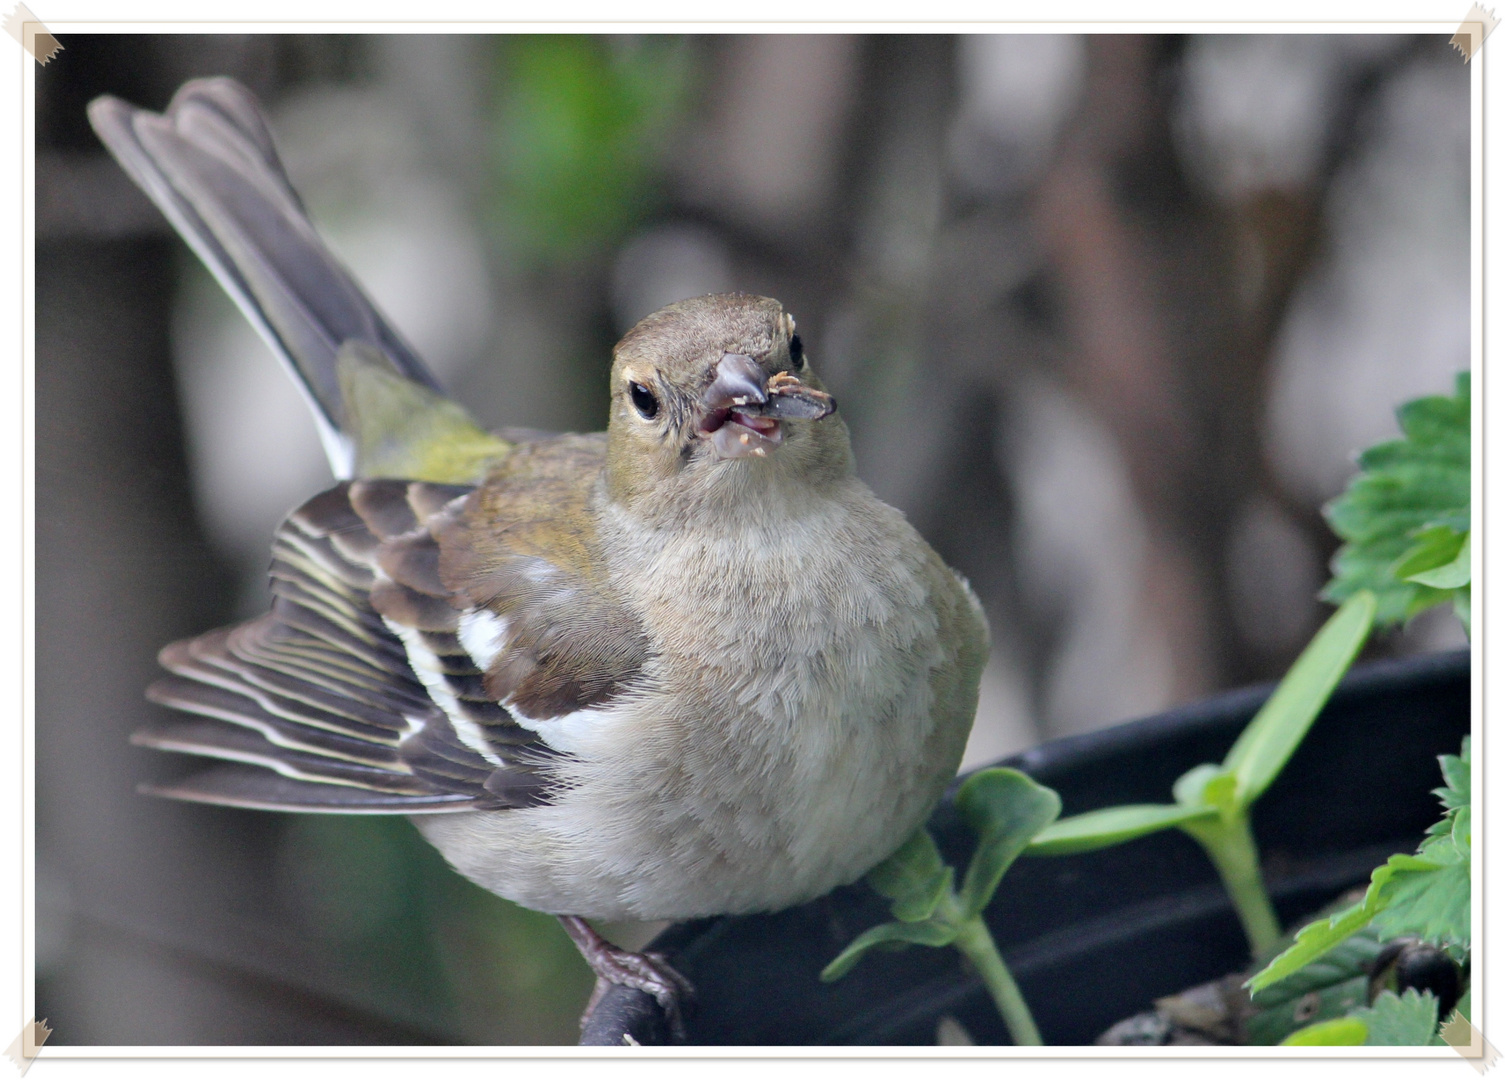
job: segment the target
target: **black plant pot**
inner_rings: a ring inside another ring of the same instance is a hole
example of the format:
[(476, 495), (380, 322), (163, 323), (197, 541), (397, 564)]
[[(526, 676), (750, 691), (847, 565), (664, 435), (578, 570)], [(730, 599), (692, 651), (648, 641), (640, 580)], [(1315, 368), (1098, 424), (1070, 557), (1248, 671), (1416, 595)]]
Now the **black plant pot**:
[[(1064, 858), (1022, 858), (1009, 870), (987, 914), (988, 924), (1049, 1045), (1087, 1045), (1118, 1020), (1150, 1008), (1154, 999), (1242, 969), (1250, 962), (1243, 934), (1210, 864), (1193, 841), (1173, 829), (1110, 849)], [(1470, 655), (1465, 651), (1365, 665), (1345, 679), (1286, 769), (1254, 808), (1253, 823), (1274, 905), (1286, 923), (1312, 912), (1358, 883), (1392, 853), (1412, 851), (1441, 811), (1432, 789), (1441, 784), (1436, 755), (1456, 752), (1470, 725)], [(952, 949), (919, 948), (869, 954), (844, 980), (822, 985), (817, 974), (858, 933), (889, 918), (885, 901), (861, 882), (804, 906), (771, 915), (703, 920), (671, 926), (651, 944), (693, 982), (699, 994), (686, 1026), (689, 1043), (732, 1045), (933, 1045), (941, 1016), (955, 1016), (977, 1043), (1006, 1044), (1009, 1037), (982, 985)], [(1172, 781), (1197, 763), (1219, 761), (1272, 688), (1267, 686), (1234, 692), (1136, 722), (1048, 743), (998, 763), (1022, 770), (1060, 793), (1067, 815), (1121, 803), (1169, 801)], [(664, 1017), (650, 996), (617, 986), (602, 999), (580, 1041), (587, 1045), (662, 1044), (669, 1040)], [(951, 864), (964, 866), (974, 843), (951, 803), (954, 786), (929, 823), (938, 844)]]

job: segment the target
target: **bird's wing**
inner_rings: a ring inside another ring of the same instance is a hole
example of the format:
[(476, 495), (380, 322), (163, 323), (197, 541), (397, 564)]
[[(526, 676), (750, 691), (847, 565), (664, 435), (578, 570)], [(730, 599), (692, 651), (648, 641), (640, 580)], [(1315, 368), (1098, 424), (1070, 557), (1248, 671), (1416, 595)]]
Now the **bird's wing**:
[(133, 741), (156, 748), (224, 759), (226, 763), (178, 782), (148, 789), (172, 797), (260, 808), (358, 813), (415, 813), (533, 806), (550, 801), (555, 751), (532, 729), (550, 718), (608, 702), (632, 685), (649, 653), (637, 620), (612, 599), (595, 555), (587, 502), (604, 458), (604, 437), (562, 436), (522, 444), (498, 464), (479, 487), (384, 479), (347, 482), (316, 497), (288, 516), (273, 543), (273, 611), (257, 620), (171, 645), (160, 656), (171, 675), (151, 687), (152, 699), (189, 714), (138, 732)]
[(163, 115), (149, 112), (107, 95), (90, 103), (89, 120), (104, 144), (192, 247), (291, 372), (314, 411), (336, 477), (355, 476), (356, 461), (337, 358), (346, 343), (363, 343), (404, 380), (437, 393), (439, 385), (418, 356), (393, 328), (320, 239), (284, 171), (259, 104), (245, 87), (226, 77), (184, 83)]
[(221, 759), (226, 763), (176, 782), (150, 786), (146, 790), (177, 798), (257, 808), (355, 813), (414, 813), (518, 807), (547, 802), (551, 750), (484, 693), (479, 671), (456, 638), (458, 612), (447, 600), (393, 581), (383, 568), (394, 545), (404, 551), (395, 561), (411, 563), (412, 546), (399, 541), (426, 534), (426, 524), (469, 488), (391, 480), (347, 482), (306, 502), (283, 523), (273, 544), (273, 610), (255, 621), (167, 646), (159, 659), (172, 674), (151, 686), (150, 698), (192, 716), (165, 720), (132, 736), (139, 745)]
[(651, 651), (638, 619), (617, 600), (599, 550), (590, 501), (605, 460), (605, 435), (565, 436), (517, 445), (470, 496), (437, 519), (428, 540), (412, 544), (414, 566), (437, 562), (437, 575), (462, 609), (457, 634), (480, 670), (484, 693), (527, 721), (543, 721), (612, 702), (636, 681)]

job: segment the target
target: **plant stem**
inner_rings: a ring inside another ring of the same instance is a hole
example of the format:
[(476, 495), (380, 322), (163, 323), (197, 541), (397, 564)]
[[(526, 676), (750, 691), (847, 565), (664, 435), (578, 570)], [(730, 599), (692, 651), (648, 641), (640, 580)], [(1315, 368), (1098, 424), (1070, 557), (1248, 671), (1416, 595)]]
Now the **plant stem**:
[(1002, 958), (981, 915), (977, 915), (963, 923), (954, 945), (972, 962), (991, 994), (1015, 1044), (1021, 1046), (1043, 1046), (1043, 1040), (1020, 991)]
[(1202, 845), (1215, 865), (1240, 919), (1253, 955), (1258, 956), (1275, 945), (1281, 937), (1280, 926), (1262, 879), (1257, 851), (1246, 812), (1235, 810), (1213, 819), (1186, 823), (1181, 827)]

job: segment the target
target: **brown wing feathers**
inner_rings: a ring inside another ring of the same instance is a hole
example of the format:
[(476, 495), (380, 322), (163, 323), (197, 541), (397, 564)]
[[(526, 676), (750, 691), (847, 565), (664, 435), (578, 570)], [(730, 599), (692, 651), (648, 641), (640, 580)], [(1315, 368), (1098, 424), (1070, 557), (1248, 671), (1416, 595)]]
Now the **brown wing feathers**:
[(133, 741), (143, 745), (232, 761), (156, 791), (182, 798), (254, 807), (353, 812), (426, 812), (535, 805), (547, 798), (549, 749), (486, 695), (481, 674), (455, 636), (457, 613), (438, 574), (438, 548), (426, 524), (468, 488), (382, 480), (345, 483), (306, 502), (286, 520), (273, 543), (273, 611), (257, 620), (166, 647), (159, 659), (172, 674), (149, 689), (151, 699), (196, 716), (174, 718), (137, 733)]
[(429, 536), (417, 542), (388, 545), (381, 563), (392, 577), (420, 588), (443, 575), (462, 604), (483, 610), (505, 622), (506, 632), (484, 672), (484, 696), (504, 702), (529, 719), (543, 720), (611, 702), (639, 673), (650, 650), (637, 619), (616, 601), (595, 551), (588, 503), (593, 486), (580, 480), (598, 475), (606, 448), (602, 435), (569, 435), (519, 446), (463, 506), (435, 518)]

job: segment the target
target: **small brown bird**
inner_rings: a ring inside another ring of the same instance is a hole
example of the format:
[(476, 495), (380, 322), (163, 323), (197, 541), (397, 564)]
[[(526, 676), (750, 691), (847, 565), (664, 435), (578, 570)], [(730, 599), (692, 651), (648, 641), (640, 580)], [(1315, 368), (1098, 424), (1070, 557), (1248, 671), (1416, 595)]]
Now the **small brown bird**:
[(975, 596), (904, 520), (855, 477), (847, 429), (811, 368), (793, 320), (775, 300), (736, 293), (683, 300), (645, 318), (614, 349), (607, 433), (503, 438), (483, 431), (452, 402), (320, 241), (282, 169), (257, 102), (234, 81), (213, 78), (185, 84), (162, 116), (105, 96), (89, 106), (95, 131), (216, 275), (294, 373), (314, 408), (339, 484), (293, 511), (273, 539), (273, 609), (258, 620), (165, 647), (152, 699), (187, 713), (136, 734), (137, 743), (222, 761), (156, 794), (234, 806), (314, 812), (406, 814), (459, 872), (497, 895), (560, 917), (605, 988), (611, 981), (650, 991), (675, 1019), (684, 981), (659, 959), (611, 947), (584, 919), (674, 919), (784, 909), (858, 879), (919, 827), (956, 771), (971, 725), (989, 640)]

